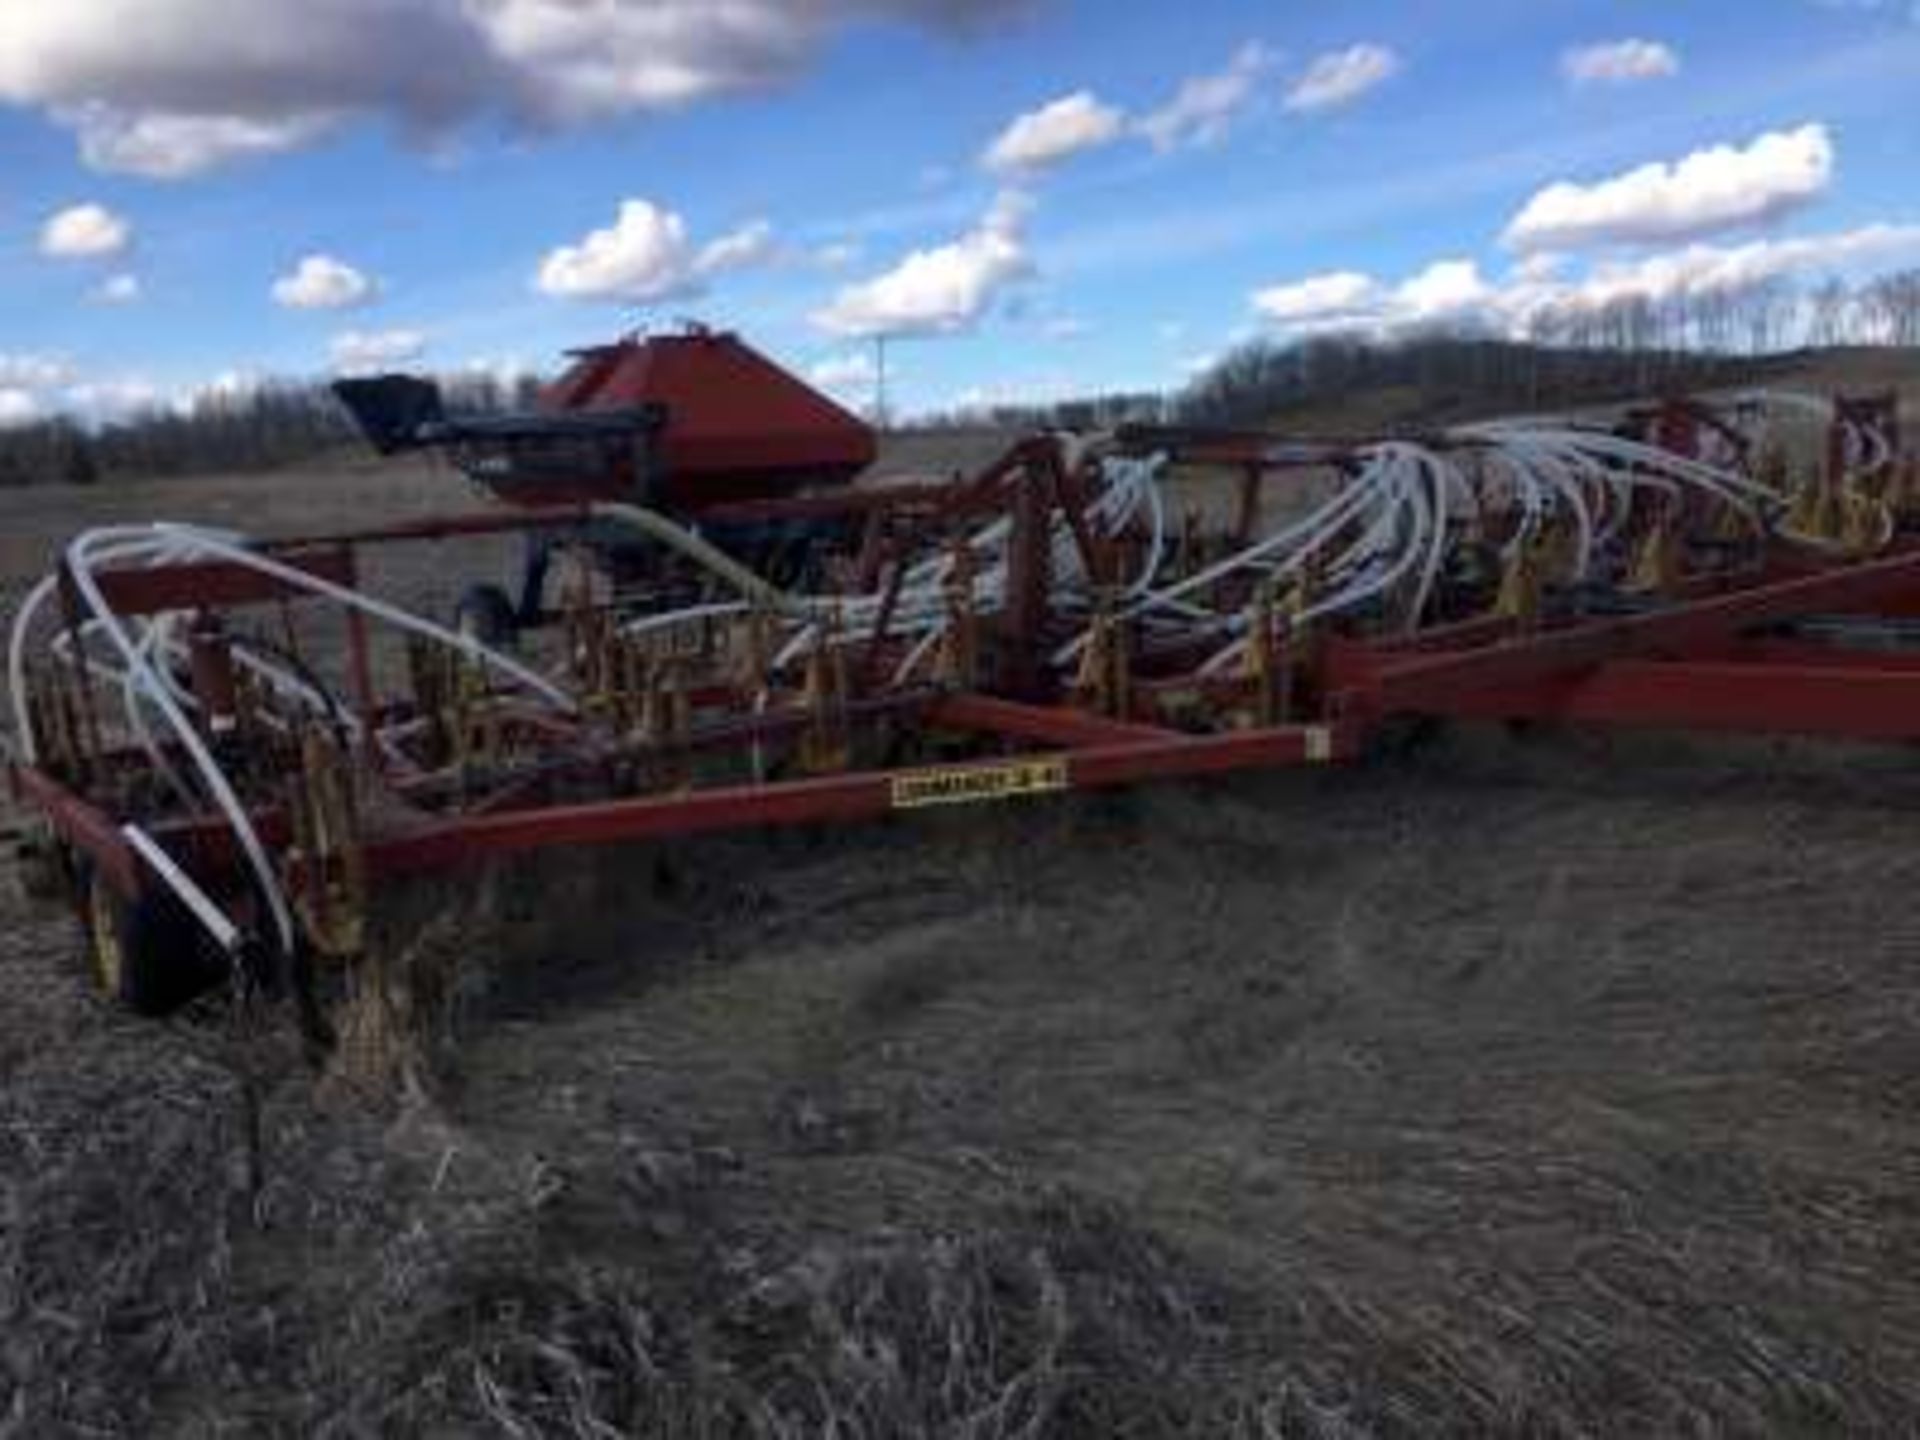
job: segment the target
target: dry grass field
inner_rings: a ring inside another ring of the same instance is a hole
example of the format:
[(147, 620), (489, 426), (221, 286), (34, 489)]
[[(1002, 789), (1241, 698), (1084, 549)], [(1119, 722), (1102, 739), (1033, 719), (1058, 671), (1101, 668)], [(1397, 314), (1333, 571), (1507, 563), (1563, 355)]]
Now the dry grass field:
[[(1903, 903), (1920, 885), (1920, 768), (1909, 750), (1466, 732), (1339, 772), (1262, 776), (882, 825), (550, 859), (419, 901), (447, 917), (421, 939), (484, 980), (461, 1017), (458, 1068), (438, 1092), (403, 1103), (313, 1077), (282, 1027), (214, 1008), (162, 1025), (119, 1018), (87, 994), (68, 917), (0, 895), (0, 1436), (1265, 1436), (1906, 1434), (1920, 1416), (1920, 923)], [(459, 498), (444, 472), (352, 466), (333, 472), (0, 495), (0, 583), (16, 590), (80, 524), (161, 514), (274, 532), (419, 513)], [(423, 602), (465, 580), (464, 560), (391, 578)]]

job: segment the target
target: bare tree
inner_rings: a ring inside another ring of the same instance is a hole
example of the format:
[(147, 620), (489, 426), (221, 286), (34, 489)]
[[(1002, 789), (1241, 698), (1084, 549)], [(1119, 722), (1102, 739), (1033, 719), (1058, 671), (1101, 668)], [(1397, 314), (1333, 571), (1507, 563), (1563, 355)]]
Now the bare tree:
[(1884, 276), (1871, 283), (1863, 293), (1862, 303), (1878, 339), (1883, 343), (1904, 347), (1920, 346), (1920, 269), (1910, 269)]
[(1814, 346), (1831, 347), (1845, 344), (1850, 337), (1850, 327), (1853, 297), (1850, 287), (1840, 277), (1830, 277), (1811, 292), (1807, 338)]

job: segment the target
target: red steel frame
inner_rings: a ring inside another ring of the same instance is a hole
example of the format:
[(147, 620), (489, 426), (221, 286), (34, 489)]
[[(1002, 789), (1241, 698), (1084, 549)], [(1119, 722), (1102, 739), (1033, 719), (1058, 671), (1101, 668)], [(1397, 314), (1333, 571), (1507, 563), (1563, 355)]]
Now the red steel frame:
[(1329, 661), (1329, 686), (1356, 719), (1406, 714), (1808, 734), (1865, 739), (1920, 738), (1920, 657), (1748, 639), (1769, 626), (1820, 614), (1900, 615), (1920, 601), (1920, 548), (1809, 574), (1773, 578), (1642, 614), (1585, 621), (1529, 634), (1490, 638), (1470, 627), (1464, 643), (1448, 647), (1443, 631), (1413, 650), (1336, 643)]
[[(1156, 722), (1141, 695), (1124, 721), (1029, 697), (1034, 676), (1016, 669), (1007, 694), (929, 693), (887, 699), (926, 728), (972, 736), (1006, 753), (937, 770), (960, 798), (1118, 786), (1153, 780), (1342, 761), (1360, 754), (1378, 724), (1397, 714), (1794, 733), (1876, 740), (1920, 738), (1920, 656), (1809, 643), (1769, 632), (1811, 615), (1896, 616), (1920, 612), (1920, 546), (1879, 558), (1702, 582), (1684, 598), (1632, 615), (1576, 618), (1522, 633), (1510, 623), (1484, 620), (1431, 630), (1401, 642), (1327, 637), (1318, 721), (1191, 734)], [(365, 854), (372, 875), (406, 875), (551, 847), (669, 838), (693, 833), (867, 820), (903, 807), (901, 784), (926, 771), (872, 770), (555, 806), (506, 799), (492, 808), (452, 816), (423, 814), (402, 833), (371, 834)], [(13, 790), (129, 896), (146, 884), (141, 864), (111, 816), (44, 769), (20, 763), (10, 768)], [(508, 514), (456, 517), (267, 547), (276, 557), (346, 586), (355, 581), (354, 545), (478, 534), (583, 521), (581, 507), (560, 506)], [(257, 574), (214, 563), (102, 574), (102, 589), (123, 613), (277, 600), (287, 589)], [(918, 487), (897, 497), (902, 505), (965, 513), (1026, 494), (1076, 514), (1072, 477), (1058, 474), (1006, 494), (1009, 469), (962, 486)], [(235, 865), (231, 842), (217, 822), (189, 818), (154, 825), (153, 833), (205, 881), (217, 884)], [(1012, 626), (1039, 627), (1026, 611), (1045, 590), (1044, 558), (1016, 552)], [(349, 671), (362, 709), (373, 712), (364, 634), (349, 627)], [(285, 840), (285, 817), (268, 812), (257, 819), (270, 844)], [(774, 716), (742, 723), (738, 734), (765, 734), (794, 720)], [(1041, 780), (997, 789), (1010, 767), (1025, 765)], [(1209, 692), (1230, 692), (1239, 681), (1214, 680)], [(1090, 570), (1103, 563), (1088, 539)]]

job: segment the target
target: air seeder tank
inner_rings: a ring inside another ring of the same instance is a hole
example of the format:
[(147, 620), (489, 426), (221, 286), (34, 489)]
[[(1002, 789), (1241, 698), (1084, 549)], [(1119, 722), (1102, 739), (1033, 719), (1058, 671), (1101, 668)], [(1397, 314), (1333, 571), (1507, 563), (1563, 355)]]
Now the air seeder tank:
[[(556, 416), (646, 411), (659, 417), (643, 448), (648, 503), (673, 512), (695, 514), (709, 506), (783, 496), (805, 488), (845, 484), (874, 462), (875, 432), (861, 419), (731, 334), (695, 326), (682, 333), (633, 338), (572, 351), (573, 364), (540, 394), (539, 410)], [(618, 500), (632, 498), (631, 478), (608, 474), (605, 488), (569, 498)]]

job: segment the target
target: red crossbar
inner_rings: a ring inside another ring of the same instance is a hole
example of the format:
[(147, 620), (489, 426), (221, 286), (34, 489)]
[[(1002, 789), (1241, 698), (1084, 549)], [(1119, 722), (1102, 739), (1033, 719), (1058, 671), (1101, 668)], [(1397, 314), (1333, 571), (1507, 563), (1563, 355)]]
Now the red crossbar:
[[(290, 583), (239, 564), (214, 560), (139, 568), (103, 569), (93, 573), (106, 604), (121, 615), (143, 615), (205, 607), (220, 608), (305, 597), (310, 593)], [(328, 547), (276, 552), (273, 558), (289, 567), (350, 589), (356, 583), (353, 553), (344, 547)]]
[[(370, 869), (382, 874), (421, 872), (550, 847), (617, 843), (698, 833), (875, 819), (898, 807), (896, 782), (916, 772), (870, 771), (760, 786), (737, 786), (692, 793), (469, 817), (406, 836), (376, 841), (367, 846)], [(1064, 761), (1064, 788), (1094, 788), (1158, 779), (1223, 773), (1246, 768), (1326, 763), (1351, 757), (1358, 750), (1358, 733), (1344, 726), (1300, 726), (1199, 737), (1175, 736), (1021, 758), (1026, 762)], [(1011, 763), (995, 759), (941, 769), (945, 777), (985, 776)]]
[(1618, 659), (1648, 655), (1693, 656), (1751, 627), (1810, 614), (1871, 610), (1888, 599), (1920, 591), (1920, 551), (1809, 575), (1776, 581), (1643, 614), (1587, 622), (1460, 651), (1360, 657), (1344, 652), (1339, 663), (1363, 708), (1375, 713), (1441, 713), (1470, 701), (1475, 692), (1563, 676)]

